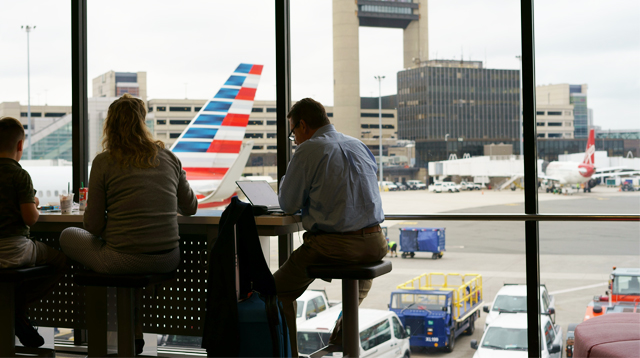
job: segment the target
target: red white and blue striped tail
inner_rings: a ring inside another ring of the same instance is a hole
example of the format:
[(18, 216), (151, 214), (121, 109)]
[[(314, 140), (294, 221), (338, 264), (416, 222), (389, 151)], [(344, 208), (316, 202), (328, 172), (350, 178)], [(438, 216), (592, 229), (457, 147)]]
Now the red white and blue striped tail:
[[(248, 152), (241, 156), (242, 144), (263, 66), (254, 64), (240, 64), (214, 97), (207, 102), (172, 146), (171, 151), (181, 160), (183, 168), (187, 174), (187, 178), (199, 197), (199, 202), (211, 202), (215, 193), (222, 180), (232, 167), (237, 167), (233, 172), (242, 172), (248, 158)], [(237, 177), (232, 179), (234, 188)], [(237, 159), (245, 159), (241, 164)]]

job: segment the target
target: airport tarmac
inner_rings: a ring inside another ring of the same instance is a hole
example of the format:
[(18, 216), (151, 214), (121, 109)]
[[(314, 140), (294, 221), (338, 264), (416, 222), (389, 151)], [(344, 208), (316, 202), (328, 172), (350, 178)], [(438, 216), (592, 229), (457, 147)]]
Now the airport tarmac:
[[(596, 295), (605, 294), (607, 278), (613, 267), (640, 267), (640, 223), (634, 222), (540, 222), (540, 279), (555, 297), (556, 311), (556, 323), (561, 326), (565, 338), (568, 324), (582, 322), (586, 304)], [(462, 273), (482, 273), (484, 302), (490, 304), (503, 283), (525, 283), (524, 222), (487, 222), (387, 221), (382, 225), (388, 227), (388, 237), (397, 242), (400, 227), (446, 227), (446, 251), (442, 259), (432, 260), (431, 253), (417, 252), (414, 258), (385, 258), (393, 262), (393, 272), (375, 279), (368, 297), (362, 302), (362, 307), (386, 310), (391, 292), (401, 283), (427, 272)], [(415, 213), (524, 213), (524, 191), (485, 191), (435, 194), (426, 191), (382, 192), (383, 207), (386, 214)], [(539, 193), (539, 211), (545, 213), (640, 214), (640, 193), (620, 192), (616, 189), (598, 186), (589, 193), (577, 193), (570, 195)], [(417, 357), (472, 357), (475, 351), (469, 345), (471, 339), (481, 340), (486, 313), (482, 312), (481, 317), (476, 323), (476, 332), (471, 336), (459, 336), (453, 353), (412, 353)], [(316, 280), (309, 288), (326, 289), (329, 299), (338, 301), (341, 297), (340, 280), (330, 283)], [(277, 238), (272, 238), (270, 245), (272, 270), (277, 267)], [(294, 234), (294, 247), (300, 246), (302, 234)]]

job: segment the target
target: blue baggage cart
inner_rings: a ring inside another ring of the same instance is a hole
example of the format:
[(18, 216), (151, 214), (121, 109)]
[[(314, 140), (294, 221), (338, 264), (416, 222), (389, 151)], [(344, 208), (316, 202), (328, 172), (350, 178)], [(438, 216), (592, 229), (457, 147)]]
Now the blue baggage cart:
[(432, 259), (437, 259), (442, 257), (445, 250), (445, 228), (400, 228), (400, 250), (402, 253), (402, 258), (406, 258), (407, 256), (414, 257), (416, 252), (432, 252)]

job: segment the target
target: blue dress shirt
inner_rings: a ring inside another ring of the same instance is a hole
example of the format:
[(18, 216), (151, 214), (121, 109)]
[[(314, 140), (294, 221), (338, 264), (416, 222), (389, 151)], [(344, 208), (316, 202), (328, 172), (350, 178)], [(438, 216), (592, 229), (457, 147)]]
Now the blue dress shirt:
[(282, 210), (290, 214), (302, 209), (302, 221), (304, 229), (310, 232), (316, 232), (320, 230), (327, 232), (349, 232), (376, 225), (384, 221), (384, 215), (377, 180), (377, 167), (375, 158), (366, 145), (359, 140), (336, 131), (333, 125), (329, 124), (319, 128), (311, 138), (299, 145), (289, 164), (287, 171), (280, 184), (278, 198)]

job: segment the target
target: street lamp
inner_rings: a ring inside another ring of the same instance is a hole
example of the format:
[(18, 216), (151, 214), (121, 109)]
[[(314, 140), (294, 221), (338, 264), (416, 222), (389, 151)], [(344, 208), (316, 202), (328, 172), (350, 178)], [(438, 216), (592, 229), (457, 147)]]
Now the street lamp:
[(25, 30), (27, 34), (27, 46), (28, 82), (28, 109), (27, 113), (28, 121), (28, 159), (31, 160), (32, 158), (32, 149), (31, 145), (32, 129), (31, 113), (30, 104), (30, 66), (29, 43), (29, 34), (32, 30), (36, 28), (36, 26), (25, 25), (20, 28)]
[(445, 147), (446, 159), (444, 160), (448, 160), (448, 143), (447, 143), (449, 135), (451, 134), (447, 133), (445, 136), (445, 140), (444, 138), (445, 143)]
[(523, 134), (522, 130), (523, 122), (523, 111), (522, 104), (523, 100), (522, 87), (522, 56), (516, 56), (516, 57), (519, 61), (520, 65), (519, 76), (519, 80), (520, 84), (519, 89), (520, 94), (519, 113), (519, 142), (520, 155), (522, 159), (523, 153)]
[(382, 160), (383, 156), (382, 137), (382, 124), (381, 101), (381, 81), (386, 77), (384, 76), (374, 76), (375, 79), (378, 80), (379, 84), (379, 141), (380, 173), (380, 187), (382, 187), (383, 175), (383, 164)]

